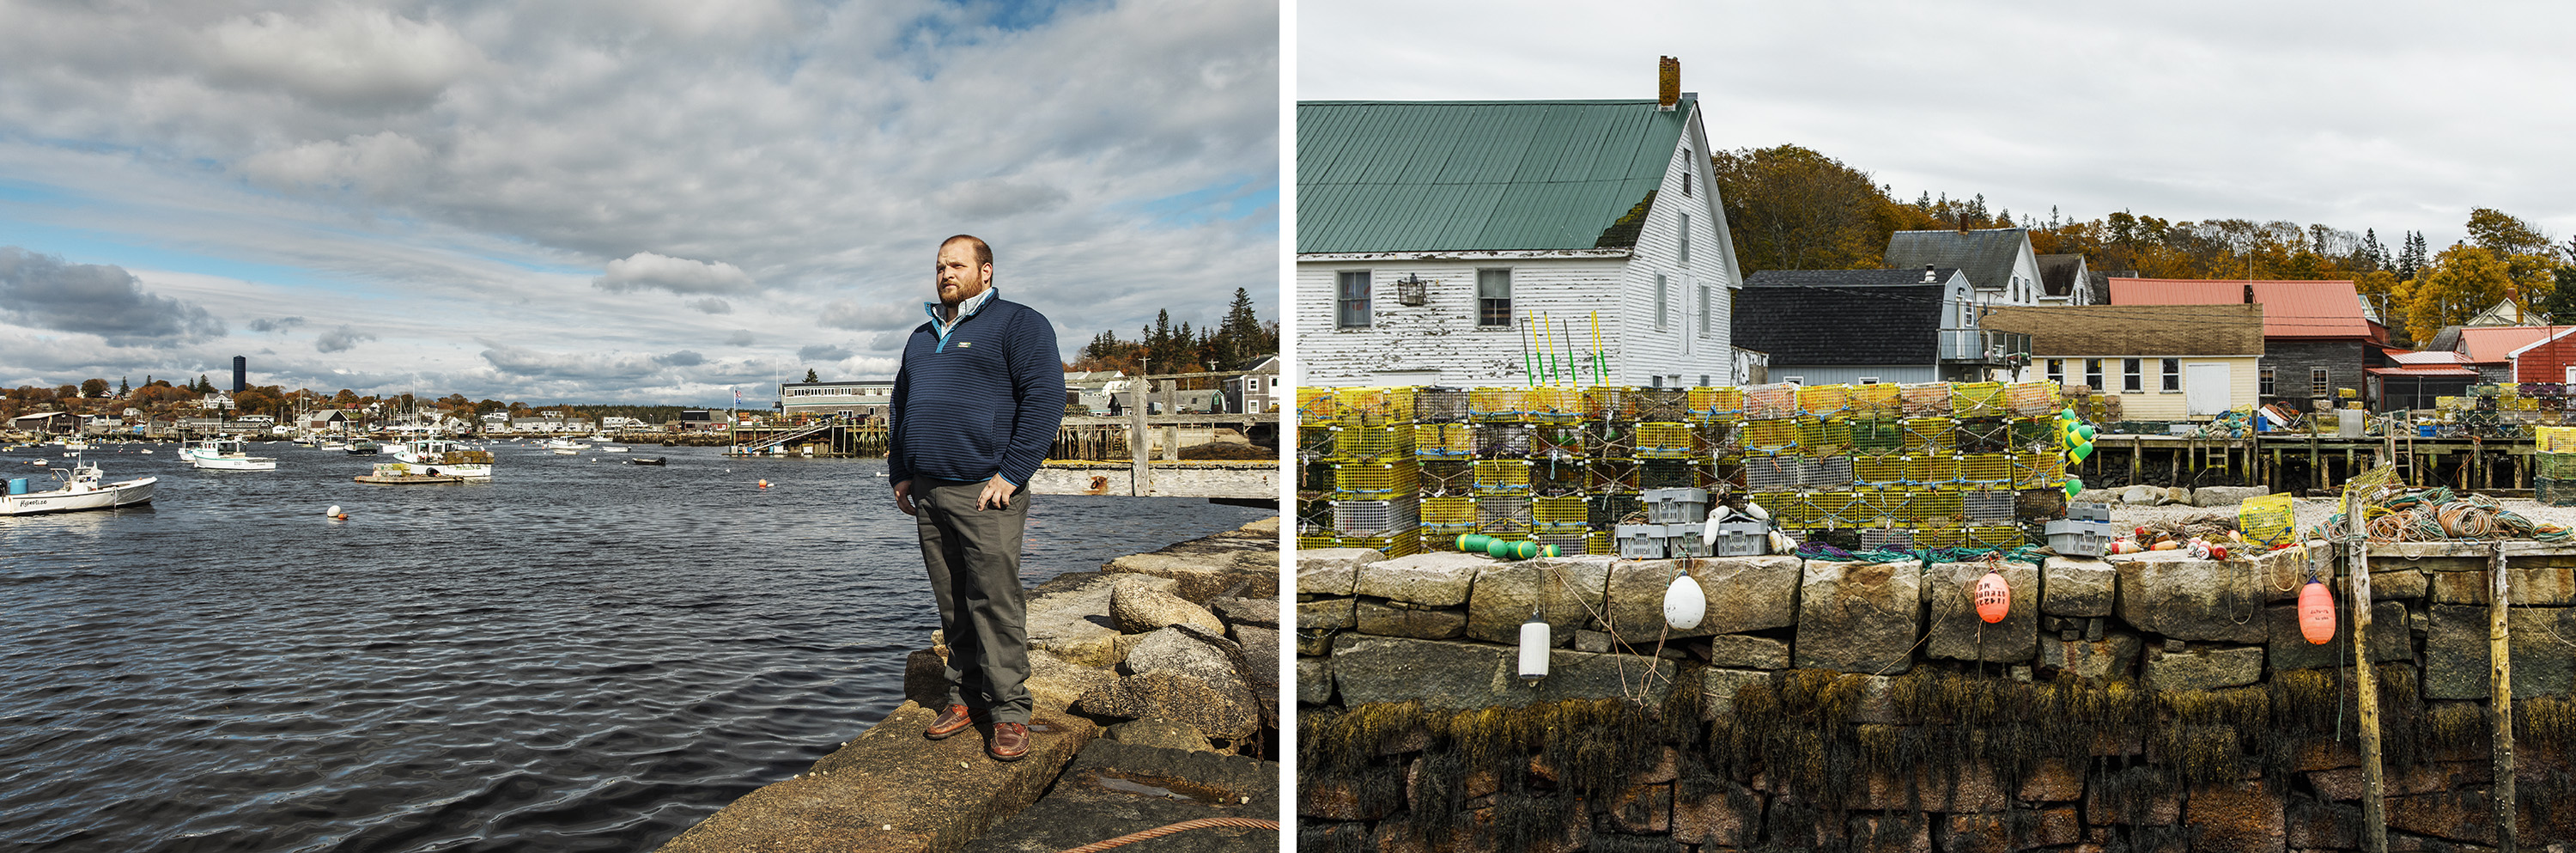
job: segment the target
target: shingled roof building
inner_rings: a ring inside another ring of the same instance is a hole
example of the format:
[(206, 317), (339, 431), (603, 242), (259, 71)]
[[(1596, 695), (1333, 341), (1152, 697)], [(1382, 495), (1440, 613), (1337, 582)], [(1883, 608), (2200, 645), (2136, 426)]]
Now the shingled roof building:
[(1989, 332), (1980, 326), (1980, 306), (1968, 279), (1955, 267), (1924, 270), (1767, 270), (1754, 274), (1736, 298), (1734, 329), (1736, 345), (1769, 353), (1769, 381), (1809, 384), (1858, 384), (2002, 379), (1995, 371), (2009, 371), (2007, 353), (2027, 352), (2028, 340)]
[[(1682, 93), (1672, 65), (1659, 100), (1448, 102), (1301, 102), (1298, 109), (1297, 368), (1304, 385), (1443, 384), (1465, 386), (1547, 382), (1647, 386), (1727, 385), (1739, 382), (1738, 354), (1730, 344), (1729, 294), (1741, 276), (1711, 171), (1703, 117), (1695, 96)], [(1577, 372), (1598, 352), (1607, 369)]]
[(1987, 329), (2030, 334), (2034, 358), (2047, 380), (2121, 396), (2124, 416), (2136, 420), (2205, 420), (2235, 408), (2256, 406), (2261, 361), (2265, 353), (2264, 306), (2257, 304), (2226, 305), (2014, 307), (1996, 308), (1984, 318)]
[(1960, 269), (1977, 291), (1980, 301), (1988, 305), (2038, 305), (2042, 294), (2040, 270), (2025, 229), (2005, 228), (2001, 229), (1897, 231), (1891, 234), (1883, 261), (1887, 268), (1918, 270), (1928, 266)]

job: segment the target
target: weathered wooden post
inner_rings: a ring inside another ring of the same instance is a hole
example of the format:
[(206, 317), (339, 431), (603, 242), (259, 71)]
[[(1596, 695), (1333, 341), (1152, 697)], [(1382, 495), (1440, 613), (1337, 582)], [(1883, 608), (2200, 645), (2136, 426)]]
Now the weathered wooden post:
[(1151, 493), (1151, 468), (1148, 460), (1150, 445), (1147, 439), (1146, 399), (1143, 384), (1146, 380), (1141, 376), (1131, 381), (1128, 389), (1130, 422), (1131, 472), (1131, 496), (1145, 496)]
[(2508, 610), (2508, 590), (2506, 544), (2500, 542), (2494, 545), (2490, 598), (2491, 709), (2496, 835), (2499, 853), (2515, 853), (2518, 841), (2513, 746), (2514, 742)]
[(2345, 486), (2344, 503), (2347, 528), (2348, 563), (2352, 574), (2352, 645), (2355, 654), (2356, 688), (2364, 788), (2363, 805), (2363, 849), (2368, 853), (2387, 853), (2381, 734), (2375, 674), (2369, 654), (2368, 633), (2372, 620), (2366, 529), (2361, 520), (2359, 491), (2349, 480)]

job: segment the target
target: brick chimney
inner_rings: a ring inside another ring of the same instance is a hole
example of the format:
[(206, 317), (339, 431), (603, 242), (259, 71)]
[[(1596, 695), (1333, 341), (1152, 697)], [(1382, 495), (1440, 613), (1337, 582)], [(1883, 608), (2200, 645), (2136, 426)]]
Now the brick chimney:
[(1680, 64), (1676, 57), (1662, 56), (1659, 65), (1659, 109), (1668, 111), (1676, 108), (1681, 97), (1680, 82)]

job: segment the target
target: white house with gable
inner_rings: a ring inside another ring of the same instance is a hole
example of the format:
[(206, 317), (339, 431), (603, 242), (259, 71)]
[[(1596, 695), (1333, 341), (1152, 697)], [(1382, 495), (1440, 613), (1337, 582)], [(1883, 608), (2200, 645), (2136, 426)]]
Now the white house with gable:
[(1658, 100), (1451, 102), (1301, 102), (1298, 121), (1297, 376), (1303, 386), (1398, 385), (1482, 386), (1539, 383), (1677, 386), (1736, 384), (1739, 359), (1730, 342), (1730, 294), (1743, 284), (1722, 206), (1715, 190), (1703, 114), (1695, 95), (1679, 92), (1678, 66), (1668, 58)]

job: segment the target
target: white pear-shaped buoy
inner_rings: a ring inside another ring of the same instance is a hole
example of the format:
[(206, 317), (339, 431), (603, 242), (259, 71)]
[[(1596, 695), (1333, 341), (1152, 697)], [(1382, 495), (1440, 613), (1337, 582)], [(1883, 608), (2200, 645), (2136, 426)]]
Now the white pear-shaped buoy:
[(338, 505), (331, 505), (326, 511), (326, 516), (336, 517), (342, 514), (342, 508)]
[(1533, 682), (1548, 676), (1551, 640), (1549, 623), (1534, 618), (1521, 626), (1518, 654), (1518, 670), (1521, 678)]
[(1706, 599), (1697, 581), (1688, 574), (1676, 575), (1666, 591), (1663, 603), (1664, 615), (1667, 625), (1676, 630), (1688, 630), (1700, 625), (1706, 614)]
[(1756, 503), (1747, 500), (1745, 514), (1756, 521), (1768, 521), (1771, 515)]
[(1721, 503), (1713, 506), (1704, 521), (1709, 525), (1713, 525), (1724, 522), (1735, 516), (1732, 509)]

